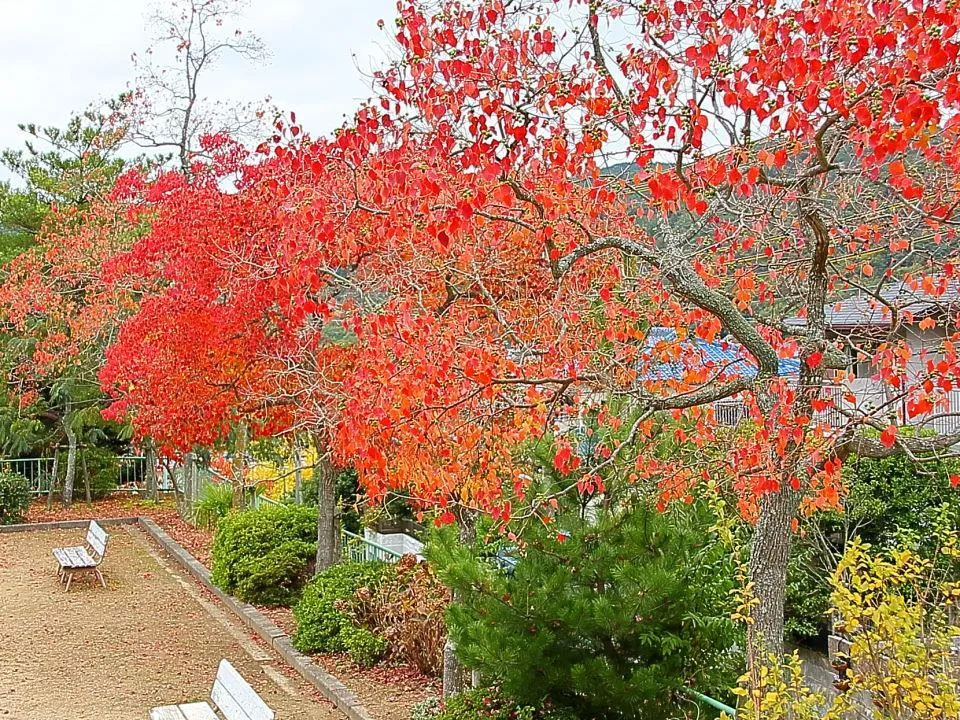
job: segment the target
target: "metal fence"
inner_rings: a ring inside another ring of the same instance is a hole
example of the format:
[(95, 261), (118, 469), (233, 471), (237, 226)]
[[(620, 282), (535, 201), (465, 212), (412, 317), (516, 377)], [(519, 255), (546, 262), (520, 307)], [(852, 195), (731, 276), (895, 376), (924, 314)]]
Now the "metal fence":
[[(41, 495), (49, 492), (54, 468), (54, 458), (50, 457), (0, 459), (0, 471), (15, 472), (24, 476), (30, 481), (32, 490), (35, 495)], [(117, 470), (117, 489), (130, 491), (145, 487), (146, 471), (146, 459), (142, 456), (119, 456)], [(82, 466), (78, 463), (77, 474), (77, 482), (82, 488), (83, 476)], [(62, 458), (57, 472), (61, 478), (66, 469)]]
[(341, 556), (356, 561), (378, 560), (391, 563), (396, 561), (403, 555), (393, 550), (385, 547), (366, 538), (343, 529), (341, 535)]
[[(823, 397), (831, 401), (830, 405), (822, 411), (814, 413), (813, 420), (818, 423), (824, 423), (834, 428), (843, 428), (851, 419), (855, 422), (864, 418), (887, 419), (896, 419), (897, 424), (939, 434), (950, 434), (960, 429), (960, 389), (948, 392), (940, 404), (931, 411), (911, 416), (906, 399), (901, 397), (891, 399), (881, 390), (858, 390), (854, 392), (840, 386), (828, 386), (823, 388)], [(749, 417), (744, 401), (734, 399), (719, 401), (713, 404), (716, 422), (722, 426), (734, 427)]]

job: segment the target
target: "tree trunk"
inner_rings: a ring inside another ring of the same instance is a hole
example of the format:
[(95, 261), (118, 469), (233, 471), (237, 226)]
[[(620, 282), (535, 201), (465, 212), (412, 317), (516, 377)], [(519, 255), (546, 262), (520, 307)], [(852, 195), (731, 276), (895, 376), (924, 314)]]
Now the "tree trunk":
[(757, 602), (752, 613), (753, 622), (748, 631), (750, 648), (754, 658), (764, 663), (770, 655), (781, 658), (784, 651), (784, 615), (787, 572), (793, 533), (790, 525), (799, 508), (802, 494), (788, 487), (762, 497), (759, 515), (752, 540), (749, 566), (754, 598)]
[(85, 454), (81, 449), (80, 456), (83, 469), (84, 477), (85, 499), (88, 506), (92, 505), (90, 477), (85, 457)]
[(144, 439), (143, 447), (145, 467), (145, 472), (146, 494), (148, 499), (155, 502), (158, 500), (157, 458), (155, 449), (151, 438)]
[(182, 501), (180, 504), (179, 513), (183, 519), (190, 519), (192, 516), (192, 511), (194, 494), (193, 489), (194, 479), (193, 475), (194, 461), (194, 454), (189, 452), (184, 455), (182, 467)]
[(247, 449), (247, 429), (245, 425), (240, 425), (237, 429), (234, 451), (233, 476), (232, 488), (233, 494), (233, 508), (237, 510), (242, 510), (245, 506), (245, 487), (243, 471), (244, 471), (244, 462)]
[(298, 439), (294, 436), (293, 449), (294, 472), (295, 484), (294, 492), (295, 498), (295, 503), (300, 506), (303, 502), (302, 473), (302, 457)]
[(315, 438), (317, 454), (317, 462), (315, 470), (318, 482), (318, 510), (316, 572), (320, 572), (339, 562), (339, 544), (338, 540), (339, 528), (336, 498), (336, 472), (328, 456), (328, 447), (324, 438), (318, 434)]
[[(443, 662), (442, 693), (444, 698), (463, 692), (473, 684), (473, 674), (466, 668), (462, 664), (456, 656), (455, 644), (448, 634), (443, 651)], [(464, 545), (472, 544), (475, 540), (475, 518), (460, 511), (458, 518), (459, 542)], [(452, 599), (454, 603), (459, 600), (458, 593), (455, 592)]]
[(77, 436), (70, 423), (70, 415), (69, 408), (63, 419), (63, 424), (68, 444), (68, 449), (67, 462), (62, 494), (61, 498), (63, 507), (71, 507), (73, 500), (73, 494), (76, 472), (77, 448), (78, 447)]
[(52, 468), (49, 487), (48, 490), (46, 508), (49, 512), (52, 508), (53, 496), (57, 485), (59, 471), (58, 467), (59, 461), (59, 455), (55, 446), (54, 449), (54, 455)]

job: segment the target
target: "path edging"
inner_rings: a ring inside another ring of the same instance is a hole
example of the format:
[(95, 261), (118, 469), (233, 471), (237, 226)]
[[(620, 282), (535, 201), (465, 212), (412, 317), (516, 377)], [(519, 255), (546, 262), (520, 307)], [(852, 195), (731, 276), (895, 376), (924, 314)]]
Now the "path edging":
[[(240, 601), (212, 584), (210, 570), (204, 566), (150, 518), (143, 516), (95, 519), (98, 523), (105, 526), (136, 525), (153, 539), (185, 571), (213, 594), (251, 630), (274, 649), (293, 669), (334, 704), (351, 720), (375, 720), (350, 689), (334, 676), (315, 664), (305, 655), (296, 650), (287, 634), (252, 605)], [(0, 526), (0, 534), (33, 531), (86, 528), (91, 519), (28, 523)]]
[(295, 649), (289, 636), (278, 626), (261, 613), (256, 607), (238, 600), (214, 585), (211, 580), (210, 571), (198, 561), (150, 518), (142, 516), (133, 520), (186, 571), (227, 606), (247, 627), (268, 644), (307, 681), (331, 701), (352, 720), (373, 720), (372, 716), (350, 689), (334, 676), (315, 664), (305, 655)]
[[(0, 525), (0, 534), (40, 530), (77, 529), (86, 528), (92, 520), (89, 519), (80, 519), (76, 520), (53, 521), (5, 525)], [(107, 526), (137, 524), (141, 518), (137, 516), (96, 519), (97, 524)]]

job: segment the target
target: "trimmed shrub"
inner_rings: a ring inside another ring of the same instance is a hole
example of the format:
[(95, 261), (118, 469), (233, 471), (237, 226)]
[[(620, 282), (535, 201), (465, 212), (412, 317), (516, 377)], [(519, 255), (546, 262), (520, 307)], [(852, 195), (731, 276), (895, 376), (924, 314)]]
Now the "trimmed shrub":
[(0, 525), (18, 524), (23, 522), (32, 497), (30, 482), (23, 475), (14, 472), (2, 471), (0, 475)]
[(297, 628), (293, 638), (294, 645), (303, 652), (331, 652), (347, 650), (343, 631), (354, 627), (349, 612), (349, 606), (355, 593), (361, 588), (375, 588), (382, 580), (388, 566), (383, 562), (370, 561), (357, 563), (347, 563), (336, 565), (319, 574), (306, 586), (300, 599), (294, 608), (294, 615), (297, 621)]
[(384, 637), (365, 628), (353, 626), (352, 624), (341, 628), (341, 636), (344, 646), (352, 661), (359, 666), (368, 668), (378, 663), (386, 654), (388, 646), (387, 641)]
[(244, 601), (256, 604), (288, 606), (296, 601), (311, 572), (316, 550), (316, 534), (317, 512), (315, 508), (292, 506), (269, 506), (228, 515), (220, 520), (212, 548), (212, 580), (217, 586)]

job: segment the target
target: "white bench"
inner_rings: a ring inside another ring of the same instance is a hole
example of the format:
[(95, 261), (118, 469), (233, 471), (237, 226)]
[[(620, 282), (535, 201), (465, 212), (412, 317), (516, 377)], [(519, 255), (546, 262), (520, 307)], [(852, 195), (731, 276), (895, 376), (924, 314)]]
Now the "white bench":
[[(264, 702), (232, 665), (228, 660), (222, 659), (210, 694), (211, 700), (225, 720), (275, 720), (275, 714)], [(206, 702), (156, 707), (150, 711), (150, 720), (221, 720), (212, 707)]]
[(59, 564), (58, 575), (62, 584), (66, 583), (66, 590), (69, 591), (73, 576), (77, 572), (91, 572), (95, 574), (104, 588), (107, 588), (99, 567), (104, 558), (109, 536), (97, 522), (91, 520), (86, 537), (87, 546), (79, 546), (60, 548), (55, 548), (52, 552)]

